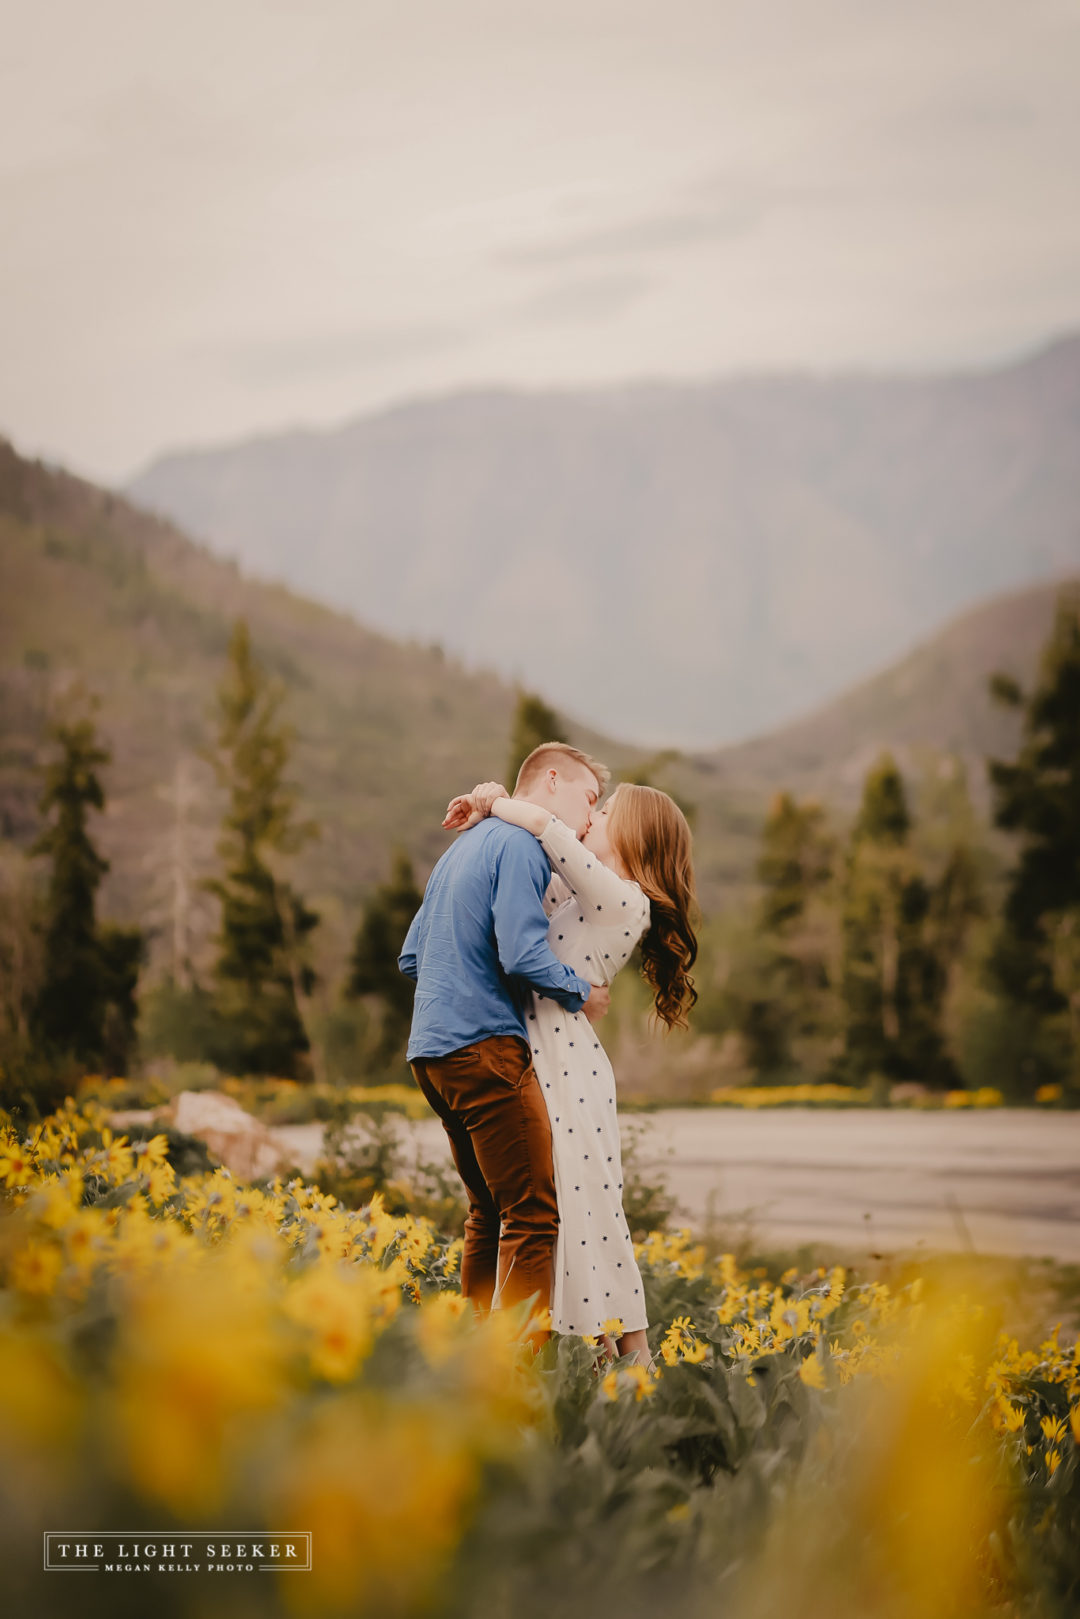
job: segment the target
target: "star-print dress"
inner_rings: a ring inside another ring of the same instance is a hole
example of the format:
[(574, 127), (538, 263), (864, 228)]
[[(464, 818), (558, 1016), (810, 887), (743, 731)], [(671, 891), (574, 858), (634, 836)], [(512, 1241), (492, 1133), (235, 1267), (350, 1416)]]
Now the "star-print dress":
[[(607, 1320), (618, 1316), (626, 1332), (648, 1326), (642, 1282), (622, 1206), (623, 1183), (614, 1073), (597, 1033), (583, 1013), (569, 1014), (552, 999), (530, 992), (526, 1013), (534, 1064), (551, 1120), (554, 1167), (560, 1218), (552, 1307), (552, 1327), (561, 1334), (597, 1335)], [(551, 949), (558, 958), (596, 986), (610, 983), (650, 924), (649, 901), (637, 883), (618, 877), (579, 842), (571, 829), (553, 815), (539, 840), (551, 862), (554, 878), (545, 898)]]

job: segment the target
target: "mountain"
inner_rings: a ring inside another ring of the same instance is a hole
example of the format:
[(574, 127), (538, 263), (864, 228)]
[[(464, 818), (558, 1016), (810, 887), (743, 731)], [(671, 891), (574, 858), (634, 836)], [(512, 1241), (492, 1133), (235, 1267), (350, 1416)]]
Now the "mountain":
[(605, 730), (663, 746), (709, 746), (761, 733), (838, 694), (986, 596), (1066, 574), (1080, 566), (1080, 338), (1072, 336), (1022, 361), (986, 373), (936, 377), (786, 376), (550, 393), (479, 392), (401, 405), (328, 432), (287, 433), (231, 447), (165, 456), (134, 480), (130, 493), (244, 567), (352, 612), (390, 634), (435, 642), (543, 690), (554, 703)]
[[(212, 738), (211, 707), (234, 618), (247, 618), (258, 655), (287, 688), (287, 713), (297, 730), (293, 775), (323, 834), (298, 860), (298, 882), (325, 918), (318, 935), (325, 973), (336, 983), (363, 896), (386, 875), (393, 844), (407, 848), (422, 878), (447, 842), (438, 824), (450, 793), (503, 768), (514, 695), (493, 673), (471, 670), (429, 646), (395, 642), (283, 588), (248, 578), (169, 524), (59, 469), (22, 459), (0, 439), (0, 841), (25, 848), (38, 831), (37, 801), (47, 708), (57, 692), (79, 679), (102, 697), (99, 726), (115, 755), (105, 775), (109, 807), (94, 830), (111, 865), (102, 898), (104, 913), (154, 926), (155, 961), (166, 960), (180, 830), (192, 879), (211, 874), (220, 803), (198, 750)], [(634, 777), (644, 769), (695, 807), (696, 860), (703, 905), (710, 914), (745, 889), (751, 878), (764, 807), (778, 786), (818, 794), (844, 816), (857, 798), (864, 769), (883, 746), (895, 749), (913, 776), (935, 752), (960, 752), (977, 764), (986, 752), (1007, 757), (1016, 743), (1017, 719), (987, 702), (986, 679), (999, 666), (1029, 682), (1052, 621), (1055, 590), (1043, 586), (1000, 597), (956, 619), (897, 663), (797, 723), (743, 745), (649, 762), (641, 750), (573, 724), (568, 737)], [(175, 805), (178, 771), (190, 808), (180, 829)], [(213, 918), (205, 907), (195, 929), (205, 937)]]
[(1009, 757), (1020, 735), (1016, 715), (988, 701), (988, 679), (998, 669), (1012, 674), (1025, 685), (1031, 682), (1053, 621), (1056, 601), (1061, 590), (1080, 591), (1079, 577), (998, 597), (954, 619), (907, 655), (830, 703), (767, 735), (695, 759), (697, 770), (742, 791), (771, 790), (783, 785), (842, 805), (859, 797), (867, 769), (884, 747), (892, 750), (903, 768), (918, 770), (920, 762), (945, 753), (963, 758), (976, 791), (985, 799), (982, 781), (987, 757)]
[[(288, 690), (287, 714), (298, 732), (292, 775), (323, 833), (299, 861), (299, 881), (325, 918), (319, 937), (339, 965), (363, 895), (387, 875), (392, 844), (406, 846), (423, 875), (447, 843), (439, 824), (449, 795), (504, 769), (515, 694), (491, 673), (467, 669), (437, 649), (395, 642), (283, 588), (250, 580), (159, 518), (60, 470), (21, 458), (0, 439), (0, 837), (25, 847), (38, 831), (37, 796), (47, 710), (56, 693), (79, 680), (102, 698), (98, 724), (115, 757), (105, 773), (108, 805), (94, 832), (112, 866), (102, 894), (103, 908), (113, 916), (149, 918), (161, 930), (154, 951), (166, 951), (176, 865), (176, 788), (192, 802), (181, 831), (195, 879), (212, 871), (220, 806), (210, 771), (197, 754), (213, 738), (212, 704), (234, 618), (247, 618), (256, 653)], [(594, 733), (578, 727), (570, 738), (589, 748), (601, 745)], [(614, 749), (616, 760), (633, 760), (634, 749)]]

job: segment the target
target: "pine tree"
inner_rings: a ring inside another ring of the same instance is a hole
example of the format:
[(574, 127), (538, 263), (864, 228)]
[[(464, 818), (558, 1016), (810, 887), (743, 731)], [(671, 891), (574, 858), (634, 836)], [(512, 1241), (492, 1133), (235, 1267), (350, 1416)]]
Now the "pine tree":
[(397, 968), (397, 960), (410, 925), (424, 897), (416, 885), (412, 865), (405, 851), (395, 849), (389, 881), (375, 888), (368, 902), (355, 937), (345, 994), (348, 999), (371, 997), (377, 1001), (381, 1014), (381, 1028), (373, 1059), (377, 1066), (385, 1067), (396, 1059), (402, 1060), (411, 1020), (415, 984)]
[(932, 1003), (941, 1007), (941, 1027), (950, 1051), (970, 1074), (970, 1031), (974, 1009), (985, 1004), (979, 984), (984, 972), (979, 952), (985, 953), (988, 887), (994, 866), (969, 792), (967, 768), (962, 758), (928, 754), (918, 792), (919, 824), (913, 831), (931, 891), (924, 935), (926, 946), (932, 955), (935, 969)]
[(141, 928), (110, 923), (100, 927), (99, 942), (106, 979), (106, 1007), (103, 1031), (103, 1055), (105, 1072), (118, 1075), (127, 1073), (136, 1043), (138, 1015), (136, 995), (139, 973), (146, 960), (146, 940)]
[(47, 765), (40, 809), (49, 822), (30, 852), (51, 862), (45, 907), (43, 969), (31, 1023), (35, 1037), (52, 1053), (69, 1055), (84, 1066), (108, 1066), (112, 1072), (124, 1072), (134, 1038), (136, 1012), (134, 993), (144, 949), (143, 935), (137, 928), (99, 927), (96, 915), (97, 890), (109, 866), (91, 841), (88, 826), (89, 812), (104, 810), (105, 798), (99, 771), (112, 757), (97, 735), (94, 717), (99, 701), (91, 698), (88, 712), (73, 710), (52, 720), (48, 735), (60, 751)]
[(620, 771), (617, 776), (618, 781), (653, 787), (665, 792), (671, 797), (683, 814), (691, 828), (695, 825), (697, 814), (697, 804), (685, 797), (669, 783), (668, 774), (670, 767), (679, 764), (683, 757), (679, 749), (665, 748), (646, 758), (637, 760), (633, 766)]
[(953, 1071), (945, 1052), (941, 1024), (943, 985), (936, 958), (928, 944), (927, 929), (932, 893), (909, 843), (911, 822), (902, 778), (891, 756), (885, 753), (867, 775), (861, 807), (852, 832), (846, 868), (842, 919), (843, 931), (842, 995), (845, 1021), (845, 1060), (852, 1077), (865, 1079), (874, 1074), (938, 1084), (953, 1082)]
[(566, 740), (562, 732), (562, 723), (556, 713), (536, 694), (519, 690), (511, 736), (508, 770), (505, 784), (512, 793), (523, 760), (538, 746), (546, 742)]
[(1080, 905), (1080, 590), (1063, 591), (1058, 600), (1054, 627), (1044, 650), (1035, 687), (1028, 695), (1010, 677), (998, 673), (990, 683), (993, 697), (1022, 716), (1022, 734), (1017, 756), (1011, 761), (990, 760), (996, 826), (1019, 835), (1020, 853), (1007, 890), (1002, 926), (990, 961), (992, 978), (1010, 1005), (1014, 1026), (1022, 1026), (1027, 1049), (1021, 1056), (1023, 1090), (1063, 1077), (1075, 1063), (1069, 969), (1063, 965), (1063, 941), (1071, 937), (1072, 925), (1062, 924)]
[(837, 949), (835, 911), (831, 901), (833, 845), (821, 806), (812, 800), (802, 804), (786, 791), (775, 797), (764, 825), (757, 874), (762, 890), (759, 906), (759, 925), (768, 956), (768, 973), (772, 1011), (774, 1052), (782, 1049), (787, 1064), (794, 1062), (804, 1077), (822, 1073), (828, 1061), (836, 1021), (833, 987)]
[(312, 989), (315, 975), (306, 957), (306, 941), (319, 920), (277, 870), (281, 858), (294, 854), (317, 830), (314, 823), (297, 819), (295, 791), (284, 782), (294, 735), (278, 714), (285, 696), (254, 657), (246, 623), (236, 623), (229, 648), (227, 669), (218, 690), (218, 746), (208, 756), (229, 799), (218, 851), (226, 867), (223, 876), (206, 885), (222, 904), (214, 978), (215, 1006), (220, 1029), (217, 1061), (246, 1071), (292, 1075), (310, 1046), (298, 1000)]

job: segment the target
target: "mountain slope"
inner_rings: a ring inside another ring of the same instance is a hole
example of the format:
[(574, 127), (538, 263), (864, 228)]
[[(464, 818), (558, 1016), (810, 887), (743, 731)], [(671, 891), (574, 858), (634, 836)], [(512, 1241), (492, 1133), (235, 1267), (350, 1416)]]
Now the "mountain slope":
[[(159, 520), (61, 471), (24, 460), (0, 440), (0, 835), (25, 845), (37, 831), (37, 776), (47, 707), (54, 693), (78, 679), (101, 695), (100, 730), (115, 752), (105, 776), (109, 807), (96, 832), (112, 865), (102, 901), (114, 915), (149, 917), (168, 928), (176, 814), (168, 798), (179, 765), (195, 798), (186, 833), (198, 877), (211, 871), (219, 807), (209, 771), (196, 755), (212, 736), (211, 708), (234, 618), (247, 617), (257, 654), (288, 688), (287, 714), (298, 732), (293, 772), (307, 810), (322, 823), (322, 837), (300, 859), (300, 878), (329, 924), (321, 932), (329, 952), (340, 958), (362, 894), (386, 874), (391, 844), (402, 843), (424, 871), (446, 844), (439, 822), (449, 794), (504, 768), (514, 694), (491, 674), (470, 672), (432, 647), (400, 645), (281, 588), (251, 581)], [(573, 738), (592, 747), (594, 734), (580, 730)]]
[[(423, 876), (447, 842), (438, 824), (449, 793), (504, 766), (513, 694), (491, 674), (471, 672), (429, 647), (395, 643), (283, 589), (249, 580), (168, 525), (61, 471), (21, 459), (0, 440), (0, 836), (25, 847), (37, 831), (37, 778), (47, 706), (54, 692), (79, 677), (103, 697), (99, 728), (115, 750), (106, 778), (110, 805), (96, 832), (112, 865), (103, 897), (106, 911), (156, 926), (155, 959), (167, 960), (176, 819), (169, 793), (181, 764), (194, 800), (186, 833), (195, 878), (211, 873), (218, 807), (209, 773), (196, 756), (211, 734), (209, 714), (233, 619), (247, 617), (258, 654), (284, 682), (298, 736), (293, 774), (324, 835), (300, 859), (299, 881), (325, 917), (318, 935), (326, 972), (336, 982), (364, 892), (386, 874), (391, 845), (403, 844)], [(674, 759), (656, 778), (696, 805), (696, 860), (705, 911), (724, 905), (751, 880), (764, 804), (778, 786), (816, 793), (843, 813), (852, 807), (866, 766), (883, 746), (895, 749), (913, 776), (931, 751), (961, 751), (977, 766), (986, 752), (1007, 756), (1016, 741), (1016, 719), (986, 700), (986, 679), (999, 666), (1029, 682), (1052, 620), (1055, 591), (1043, 586), (1001, 597), (953, 621), (900, 661), (799, 722), (745, 745)], [(574, 726), (570, 737), (632, 775), (643, 763), (642, 752)]]
[(988, 677), (1000, 668), (1029, 684), (1053, 622), (1055, 604), (1061, 589), (1080, 590), (1080, 577), (999, 597), (959, 616), (900, 660), (832, 702), (767, 735), (698, 759), (698, 768), (744, 791), (788, 786), (842, 803), (858, 794), (868, 766), (885, 746), (910, 768), (934, 753), (959, 755), (968, 764), (975, 786), (988, 756), (1007, 756), (1014, 750), (1019, 732), (1017, 717), (988, 700)]
[(435, 640), (539, 686), (560, 706), (612, 732), (663, 745), (706, 745), (762, 732), (842, 690), (985, 596), (1072, 571), (1080, 564), (1080, 337), (986, 375), (931, 378), (783, 377), (556, 394), (474, 393), (402, 406), (325, 433), (286, 434), (233, 447), (163, 458), (134, 481), (132, 493), (246, 567), (353, 611), (390, 633)]

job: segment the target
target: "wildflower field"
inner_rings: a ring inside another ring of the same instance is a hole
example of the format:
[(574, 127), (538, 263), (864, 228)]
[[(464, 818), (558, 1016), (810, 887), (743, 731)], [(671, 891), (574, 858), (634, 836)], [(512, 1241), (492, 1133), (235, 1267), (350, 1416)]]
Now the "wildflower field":
[[(518, 1314), (476, 1319), (458, 1291), (459, 1242), (412, 1214), (390, 1215), (379, 1197), (354, 1210), (298, 1179), (243, 1186), (223, 1170), (177, 1177), (164, 1135), (133, 1144), (113, 1134), (98, 1103), (72, 1101), (27, 1134), (0, 1119), (0, 1549), (14, 1613), (434, 1616), (636, 1613), (766, 1619), (781, 1615), (943, 1619), (966, 1615), (1061, 1619), (1080, 1608), (1080, 1350), (1058, 1333), (1026, 1345), (1002, 1331), (998, 1305), (959, 1264), (898, 1286), (852, 1280), (841, 1267), (769, 1277), (741, 1273), (730, 1254), (711, 1262), (686, 1232), (652, 1234), (637, 1247), (656, 1336), (657, 1373), (604, 1360), (589, 1341), (555, 1338), (534, 1358)], [(49, 1574), (42, 1571), (43, 1529), (312, 1531), (312, 1571), (277, 1574)]]

